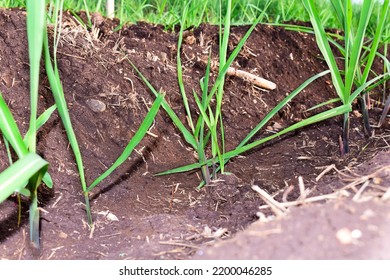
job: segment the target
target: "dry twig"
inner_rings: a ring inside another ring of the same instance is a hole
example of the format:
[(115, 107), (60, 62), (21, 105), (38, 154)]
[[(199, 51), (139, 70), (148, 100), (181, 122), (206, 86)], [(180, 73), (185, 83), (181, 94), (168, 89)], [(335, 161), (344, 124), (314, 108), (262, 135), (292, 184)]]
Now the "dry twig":
[(182, 247), (186, 247), (195, 249), (199, 249), (200, 247), (195, 245), (183, 243), (179, 243), (171, 241), (160, 241), (159, 244), (166, 245), (178, 246)]
[(278, 202), (269, 195), (266, 191), (262, 190), (259, 186), (255, 185), (253, 185), (252, 188), (255, 192), (256, 191), (272, 210), (277, 216), (281, 216), (285, 215), (288, 210), (284, 207), (284, 203), (280, 203)]

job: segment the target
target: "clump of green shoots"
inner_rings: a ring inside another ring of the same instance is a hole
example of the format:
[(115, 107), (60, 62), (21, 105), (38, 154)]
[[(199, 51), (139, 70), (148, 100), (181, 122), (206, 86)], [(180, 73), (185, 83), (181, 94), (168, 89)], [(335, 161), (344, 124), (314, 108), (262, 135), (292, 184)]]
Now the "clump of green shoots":
[[(158, 94), (156, 99), (140, 126), (133, 137), (129, 142), (122, 153), (112, 165), (101, 175), (97, 178), (88, 186), (85, 179), (84, 167), (82, 157), (75, 133), (73, 129), (66, 101), (59, 74), (56, 58), (56, 53), (60, 34), (55, 31), (54, 34), (53, 57), (53, 64), (52, 61), (48, 40), (48, 35), (46, 31), (45, 35), (44, 44), (45, 62), (45, 66), (49, 81), (57, 108), (59, 114), (66, 131), (77, 165), (85, 201), (88, 220), (89, 224), (93, 224), (89, 201), (89, 195), (90, 191), (105, 179), (128, 158), (135, 148), (144, 137), (152, 124), (163, 100), (163, 94)], [(55, 26), (60, 25), (61, 23), (62, 0), (61, 2), (57, 0), (55, 5), (54, 12)]]
[[(39, 228), (38, 188), (42, 180), (50, 189), (52, 185), (51, 177), (47, 172), (49, 163), (40, 157), (36, 152), (36, 132), (50, 117), (53, 112), (57, 109), (67, 134), (76, 161), (85, 200), (87, 214), (89, 225), (93, 224), (89, 200), (89, 192), (106, 178), (129, 157), (135, 148), (144, 137), (152, 124), (163, 100), (163, 95), (159, 94), (135, 134), (116, 161), (101, 175), (88, 186), (86, 182), (82, 157), (75, 133), (73, 129), (59, 74), (56, 56), (58, 45), (60, 40), (63, 0), (57, 0), (50, 5), (50, 12), (47, 18), (45, 0), (27, 0), (27, 27), (30, 63), (30, 123), (28, 131), (23, 139), (10, 110), (0, 93), (0, 129), (7, 147), (12, 147), (19, 159), (14, 163), (8, 148), (10, 166), (0, 174), (0, 203), (16, 192), (30, 198), (30, 239), (36, 248), (40, 247)], [(37, 118), (39, 74), (42, 51), (44, 52), (44, 61), (48, 78), (56, 104), (52, 106)], [(53, 57), (51, 56), (46, 23), (48, 19), (50, 23), (54, 24)]]
[[(229, 38), (230, 22), (229, 18), (230, 16), (231, 1), (227, 1), (227, 7), (229, 8), (226, 12), (224, 26), (220, 21), (220, 41), (218, 70), (218, 74), (214, 84), (210, 85), (211, 69), (211, 59), (209, 58), (206, 69), (204, 78), (201, 79), (200, 83), (202, 91), (200, 95), (193, 90), (193, 95), (198, 109), (200, 113), (196, 122), (191, 111), (183, 82), (182, 73), (182, 68), (180, 56), (181, 45), (187, 10), (184, 9), (178, 43), (177, 64), (177, 73), (179, 86), (182, 96), (183, 103), (186, 113), (187, 124), (182, 123), (172, 109), (167, 103), (163, 103), (163, 107), (190, 146), (197, 152), (199, 162), (167, 171), (157, 174), (164, 175), (180, 172), (184, 172), (196, 169), (200, 169), (203, 177), (203, 181), (200, 186), (209, 183), (212, 178), (216, 178), (218, 172), (224, 173), (224, 167), (228, 160), (275, 138), (299, 128), (345, 113), (351, 110), (350, 104), (343, 105), (318, 114), (306, 119), (286, 128), (279, 132), (250, 143), (250, 141), (266, 124), (279, 111), (298, 94), (306, 87), (315, 80), (331, 72), (325, 71), (314, 76), (309, 79), (292, 92), (274, 108), (270, 111), (264, 119), (240, 142), (236, 148), (230, 151), (225, 151), (224, 129), (222, 113), (222, 109), (224, 90), (224, 84), (225, 76), (230, 66), (239, 53), (252, 32), (263, 16), (270, 2), (268, 1), (263, 11), (254, 23), (240, 41), (229, 57), (227, 57), (227, 47)], [(154, 94), (158, 93), (151, 84), (134, 65), (130, 62), (136, 71)], [(206, 160), (206, 148), (211, 146), (211, 158)]]
[(33, 1), (31, 0), (26, 2), (27, 10), (27, 31), (29, 51), (30, 69), (30, 116), (29, 129), (24, 139), (23, 139), (11, 112), (0, 93), (0, 129), (6, 142), (12, 147), (19, 159), (13, 164), (11, 155), (9, 157), (11, 165), (4, 171), (0, 175), (0, 203), (14, 192), (20, 193), (30, 198), (29, 218), (30, 226), (30, 238), (34, 246), (39, 248), (39, 218), (38, 199), (37, 192), (42, 179), (48, 187), (52, 187), (52, 183), (50, 175), (46, 172), (49, 164), (39, 156), (36, 151), (36, 135), (37, 131), (47, 120), (56, 107), (52, 107), (37, 119), (38, 95), (40, 62), (41, 58), (43, 41), (43, 34), (46, 27), (45, 1)]
[[(309, 14), (314, 30), (318, 46), (331, 72), (333, 84), (338, 95), (338, 100), (345, 104), (352, 104), (356, 98), (360, 98), (363, 109), (365, 112), (365, 100), (363, 95), (373, 88), (389, 79), (389, 71), (368, 80), (372, 71), (372, 67), (382, 36), (388, 12), (389, 4), (389, 0), (384, 0), (383, 5), (373, 38), (367, 42), (365, 42), (368, 30), (368, 25), (372, 16), (373, 8), (376, 1), (364, 0), (362, 5), (358, 22), (357, 28), (354, 28), (353, 21), (352, 4), (352, 0), (330, 0), (333, 6), (338, 19), (341, 25), (343, 33), (342, 37), (344, 45), (342, 46), (338, 44), (328, 36), (320, 19), (319, 13), (313, 0), (302, 0)], [(349, 112), (344, 114), (341, 154), (349, 153)], [(339, 68), (336, 61), (336, 57), (330, 46), (330, 41), (336, 45), (343, 56), (344, 62), (344, 67)], [(368, 124), (367, 114), (363, 114), (366, 120), (366, 128)], [(364, 50), (367, 50), (367, 56), (363, 56)]]

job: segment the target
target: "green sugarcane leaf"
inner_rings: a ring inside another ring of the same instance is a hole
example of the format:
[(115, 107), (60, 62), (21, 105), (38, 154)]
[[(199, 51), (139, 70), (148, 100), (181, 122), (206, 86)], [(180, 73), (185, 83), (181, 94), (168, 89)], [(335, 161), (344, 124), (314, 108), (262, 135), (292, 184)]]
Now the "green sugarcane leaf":
[(351, 111), (351, 104), (345, 104), (347, 105), (340, 106), (315, 115), (290, 126), (277, 133), (259, 140), (253, 142), (244, 146), (238, 148), (232, 151), (225, 154), (224, 157), (225, 159), (229, 159), (243, 153), (275, 138), (292, 131), (330, 118), (346, 113)]
[(210, 119), (206, 111), (207, 109), (204, 108), (202, 103), (199, 99), (195, 91), (194, 93), (194, 98), (199, 110), (201, 114), (201, 116), (204, 121), (209, 128), (211, 127), (211, 123), (215, 120), (214, 119), (212, 112), (210, 112)]
[[(0, 91), (0, 130), (5, 138), (12, 147), (15, 152), (16, 152), (18, 158), (22, 158), (29, 153), (28, 152), (27, 146), (24, 142), (18, 127), (13, 116), (8, 107)], [(43, 179), (44, 183), (50, 188), (52, 188), (53, 184), (52, 180), (49, 173), (46, 173)]]
[(362, 85), (353, 92), (350, 97), (350, 103), (352, 103), (360, 94), (368, 89), (373, 84), (378, 85), (383, 82), (390, 79), (390, 73), (384, 73), (370, 80)]
[(307, 112), (320, 108), (327, 105), (335, 103), (341, 101), (340, 98), (333, 98), (335, 99), (331, 99), (327, 101), (323, 102), (308, 109), (305, 111)]
[(59, 115), (63, 124), (75, 158), (78, 170), (82, 188), (84, 193), (88, 221), (89, 225), (93, 223), (89, 203), (88, 193), (86, 191), (87, 187), (85, 179), (84, 167), (82, 158), (80, 150), (78, 143), (71, 121), (68, 109), (57, 67), (53, 69), (53, 65), (51, 59), (47, 32), (45, 29), (44, 38), (44, 47), (45, 67), (48, 78), (58, 112)]
[(21, 134), (13, 116), (8, 107), (0, 92), (0, 130), (16, 153), (19, 158), (21, 158), (27, 154), (28, 150), (23, 141)]
[(45, 0), (26, 0), (27, 18), (27, 28), (28, 46), (30, 66), (30, 117), (29, 130), (30, 132), (28, 141), (28, 146), (31, 152), (35, 152), (36, 148), (36, 124), (38, 100), (39, 75), (40, 73), (40, 64), (42, 53), (44, 31), (46, 26), (46, 6)]
[(126, 147), (123, 152), (114, 163), (111, 167), (95, 180), (89, 187), (87, 191), (90, 191), (108, 176), (118, 167), (124, 162), (126, 161), (135, 148), (145, 136), (148, 130), (152, 124), (159, 110), (161, 104), (164, 99), (163, 95), (160, 94), (156, 99), (142, 123), (137, 131)]
[(329, 67), (331, 71), (332, 78), (334, 86), (338, 95), (344, 104), (346, 104), (350, 94), (345, 92), (345, 87), (342, 79), (334, 56), (330, 47), (326, 33), (322, 24), (316, 8), (315, 7), (313, 0), (302, 0), (305, 7), (309, 14), (312, 23), (316, 38), (317, 44)]
[[(197, 142), (192, 133), (190, 133), (167, 102), (163, 100), (161, 105), (163, 108), (167, 113), (177, 127), (179, 129), (187, 143), (191, 145), (196, 151), (197, 147)], [(155, 89), (133, 63), (128, 59), (128, 61), (141, 78), (143, 81), (153, 93), (156, 97), (160, 94), (155, 90)]]
[[(57, 108), (56, 105), (53, 105), (50, 107), (41, 114), (38, 118), (36, 122), (36, 126), (35, 130), (38, 131), (49, 119), (53, 113), (56, 109)], [(26, 134), (23, 140), (26, 146), (28, 145), (27, 141), (31, 132), (30, 133), (30, 129)]]
[[(352, 108), (350, 104), (346, 104), (326, 111), (315, 115), (299, 122), (286, 128), (279, 132), (266, 137), (255, 141), (251, 143), (237, 148), (222, 155), (224, 160), (228, 160), (252, 149), (271, 140), (281, 136), (287, 133), (304, 127), (345, 113), (350, 112)], [(192, 171), (190, 170), (198, 169), (205, 165), (211, 166), (213, 159), (209, 159), (204, 162), (195, 163), (180, 167), (156, 174), (156, 176), (166, 175), (171, 174)]]
[(42, 159), (39, 155), (32, 153), (28, 153), (23, 157), (15, 162), (1, 173), (0, 174), (0, 203), (9, 197), (12, 193), (17, 192), (28, 194), (24, 189), (28, 182), (32, 177), (38, 173), (43, 175), (46, 171), (48, 167), (48, 162)]
[(8, 140), (6, 139), (4, 135), (2, 135), (2, 137), (4, 141), (5, 146), (7, 153), (9, 163), (12, 164), (13, 162), (12, 156)]
[(189, 2), (185, 6), (182, 14), (181, 23), (177, 47), (177, 75), (179, 87), (182, 97), (183, 102), (188, 119), (189, 125), (194, 134), (195, 130), (189, 105), (187, 96), (185, 90), (183, 79), (182, 69), (181, 54), (181, 49), (183, 37), (183, 34), (185, 26), (185, 21), (186, 21)]
[[(374, 35), (374, 39), (369, 50), (369, 55), (362, 78), (361, 82), (364, 83), (366, 82), (372, 66), (375, 58), (377, 56), (377, 52), (382, 35), (384, 31), (386, 19), (388, 14), (390, 1), (389, 0), (385, 0), (382, 5), (382, 8), (379, 21)], [(388, 63), (389, 62), (387, 58), (386, 57), (382, 57), (383, 60)], [(387, 69), (389, 69), (388, 66), (387, 64)]]
[(43, 176), (42, 180), (49, 189), (52, 189), (53, 187), (53, 181), (49, 172), (48, 172)]
[[(207, 104), (206, 104), (208, 92), (209, 84), (209, 80), (211, 69), (211, 59), (209, 54), (208, 61), (206, 68), (205, 76), (200, 80), (200, 84), (202, 92), (202, 107), (205, 108), (209, 105)], [(204, 121), (202, 116), (199, 116), (196, 126), (195, 132), (194, 135), (196, 139), (199, 139), (199, 141), (203, 142), (204, 128)], [(193, 91), (195, 96), (196, 95), (196, 91)], [(200, 145), (201, 148), (204, 145)]]
[[(345, 60), (347, 64), (345, 70), (346, 70), (345, 79), (345, 92), (349, 94), (351, 93), (353, 84), (355, 80), (356, 76), (356, 72), (361, 69), (358, 69), (360, 65), (359, 60), (361, 53), (363, 49), (365, 34), (366, 36), (366, 31), (373, 8), (374, 2), (370, 0), (364, 0), (360, 16), (358, 28), (356, 35), (353, 40), (347, 37), (345, 38), (350, 46), (350, 52), (348, 47), (346, 48), (348, 56)], [(350, 30), (351, 28), (349, 25), (348, 27)]]
[(55, 72), (52, 65), (49, 48), (48, 41), (47, 33), (46, 32), (44, 43), (45, 67), (50, 85), (57, 108), (59, 114), (66, 131), (66, 132), (76, 160), (81, 181), (82, 186), (84, 191), (86, 190), (86, 185), (85, 180), (84, 169), (81, 154), (75, 133), (74, 132), (69, 113), (67, 105), (62, 87), (59, 76)]
[(304, 89), (315, 80), (325, 75), (330, 73), (330, 70), (326, 70), (308, 79), (298, 87), (292, 92), (283, 100), (267, 114), (261, 122), (243, 139), (237, 147), (238, 148), (239, 148), (247, 144), (254, 135), (259, 132), (260, 129), (276, 114), (289, 102), (295, 97)]
[(224, 80), (225, 75), (233, 62), (241, 50), (251, 34), (256, 27), (257, 25), (263, 17), (264, 16), (263, 11), (260, 15), (251, 26), (240, 41), (229, 57), (226, 61), (226, 63), (220, 69), (219, 73), (208, 95), (206, 103), (209, 104), (214, 96), (220, 85)]
[(210, 162), (207, 160), (204, 162), (200, 162), (187, 165), (169, 170), (155, 174), (155, 176), (160, 176), (173, 174), (178, 173), (182, 173), (202, 168), (202, 166), (207, 165), (205, 164), (209, 165)]
[(336, 13), (337, 18), (340, 24), (340, 26), (344, 26), (344, 22), (345, 16), (344, 10), (342, 4), (343, 3), (339, 0), (331, 0), (331, 3)]

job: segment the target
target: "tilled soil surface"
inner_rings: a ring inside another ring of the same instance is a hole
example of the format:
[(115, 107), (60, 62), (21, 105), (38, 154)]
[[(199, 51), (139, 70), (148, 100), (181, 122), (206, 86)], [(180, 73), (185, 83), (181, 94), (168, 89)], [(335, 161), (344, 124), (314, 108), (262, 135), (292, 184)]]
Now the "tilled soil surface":
[[(41, 250), (31, 249), (28, 233), (28, 201), (22, 202), (22, 223), (18, 226), (18, 203), (15, 197), (0, 204), (0, 257), (6, 259), (176, 259), (203, 258), (389, 258), (387, 251), (380, 250), (380, 237), (389, 233), (387, 196), (389, 153), (383, 152), (365, 165), (360, 164), (386, 148), (388, 122), (370, 138), (364, 135), (361, 116), (355, 108), (351, 125), (351, 153), (340, 158), (339, 139), (341, 131), (341, 118), (334, 118), (287, 135), (257, 148), (230, 161), (226, 167), (230, 175), (222, 175), (208, 187), (197, 190), (201, 175), (196, 172), (156, 177), (156, 173), (197, 161), (195, 154), (164, 111), (160, 111), (149, 133), (126, 162), (91, 192), (91, 203), (95, 224), (92, 230), (87, 224), (82, 192), (75, 162), (61, 121), (56, 112), (38, 133), (38, 151), (50, 164), (49, 170), (54, 182), (54, 189), (40, 188), (41, 226)], [(92, 182), (116, 160), (136, 131), (154, 100), (154, 95), (135, 72), (129, 61), (135, 64), (156, 89), (166, 93), (165, 98), (184, 123), (185, 114), (177, 81), (176, 60), (178, 33), (145, 23), (125, 26), (119, 31), (112, 31), (118, 23), (93, 15), (94, 28), (86, 29), (66, 13), (57, 56), (59, 70), (74, 127), (81, 149), (88, 183)], [(265, 91), (240, 78), (231, 76), (226, 78), (223, 111), (227, 150), (231, 150), (289, 93), (310, 77), (326, 69), (313, 36), (266, 25), (258, 25), (232, 66), (275, 82), (278, 89)], [(29, 65), (24, 11), (0, 9), (0, 90), (8, 104), (23, 134), (27, 131), (29, 116)], [(218, 42), (218, 27), (202, 25), (186, 31), (181, 53), (184, 83), (187, 93), (200, 92), (199, 80), (205, 75), (207, 57), (211, 50), (213, 60), (217, 60)], [(263, 137), (318, 112), (306, 110), (336, 96), (328, 75), (311, 84), (278, 113), (255, 138)], [(39, 106), (40, 113), (54, 104), (45, 72), (42, 66)], [(290, 210), (283, 206), (281, 210), (269, 209), (258, 193), (252, 189), (254, 184), (280, 202), (299, 202)], [(229, 49), (229, 54), (249, 27), (233, 27)], [(0, 171), (8, 166), (7, 149), (0, 143)], [(377, 122), (381, 105), (370, 110), (372, 124)], [(192, 115), (199, 115), (193, 99), (189, 93)], [(330, 195), (313, 205), (305, 199)]]
[[(324, 204), (309, 204), (291, 208), (289, 212), (274, 219), (254, 222), (244, 231), (239, 233), (228, 241), (219, 241), (211, 246), (204, 246), (198, 250), (194, 259), (276, 259), (280, 260), (291, 259), (305, 260), (316, 259), (390, 259), (390, 244), (389, 240), (390, 232), (390, 207), (386, 197), (376, 200), (382, 186), (389, 186), (389, 152), (378, 155), (367, 164), (359, 166), (353, 173), (346, 173), (342, 178), (345, 183), (342, 188), (350, 190), (345, 194), (352, 196), (348, 197), (337, 196)], [(329, 185), (339, 189), (340, 185), (340, 179), (329, 182)], [(361, 195), (353, 189), (356, 188), (362, 190)]]

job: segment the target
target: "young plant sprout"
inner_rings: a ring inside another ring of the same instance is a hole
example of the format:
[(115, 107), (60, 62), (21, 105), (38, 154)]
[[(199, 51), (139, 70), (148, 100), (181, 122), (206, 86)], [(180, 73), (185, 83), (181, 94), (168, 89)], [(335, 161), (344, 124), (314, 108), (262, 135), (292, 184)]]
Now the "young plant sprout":
[[(36, 248), (40, 248), (39, 225), (39, 213), (37, 191), (42, 180), (50, 189), (52, 185), (51, 177), (47, 172), (49, 163), (36, 154), (36, 132), (50, 117), (53, 112), (57, 109), (60, 116), (74, 154), (84, 195), (87, 214), (89, 225), (93, 224), (88, 195), (91, 190), (106, 178), (129, 157), (135, 148), (144, 137), (152, 124), (164, 97), (159, 93), (157, 97), (139, 128), (122, 153), (109, 169), (95, 180), (91, 185), (87, 186), (81, 153), (71, 121), (70, 116), (62, 86), (57, 63), (56, 54), (61, 32), (61, 27), (63, 0), (57, 0), (52, 7), (51, 18), (54, 22), (53, 57), (50, 52), (48, 34), (46, 26), (46, 6), (44, 0), (37, 1), (27, 0), (27, 29), (29, 46), (30, 68), (30, 112), (31, 112), (29, 129), (24, 140), (8, 107), (0, 93), (0, 130), (6, 140), (16, 153), (19, 159), (0, 174), (0, 203), (6, 199), (15, 192), (19, 193), (30, 198), (30, 238), (32, 243)], [(37, 118), (37, 111), (40, 63), (43, 50), (46, 71), (55, 102), (56, 103)]]
[[(171, 118), (186, 140), (198, 154), (198, 163), (185, 166), (159, 173), (158, 175), (165, 175), (180, 172), (184, 172), (196, 169), (200, 169), (203, 177), (203, 181), (200, 185), (208, 184), (214, 178), (215, 180), (218, 172), (224, 173), (224, 165), (232, 158), (284, 134), (303, 127), (350, 111), (351, 107), (349, 103), (321, 113), (301, 121), (274, 134), (255, 141), (250, 144), (250, 141), (264, 126), (273, 116), (306, 87), (316, 79), (330, 73), (330, 71), (325, 71), (314, 76), (306, 81), (283, 100), (273, 109), (267, 115), (240, 143), (235, 149), (227, 152), (225, 150), (223, 121), (221, 112), (223, 96), (224, 92), (223, 87), (225, 76), (229, 71), (236, 73), (236, 70), (232, 70), (231, 65), (248, 39), (251, 33), (264, 15), (270, 1), (266, 5), (259, 17), (246, 33), (228, 58), (226, 56), (230, 25), (230, 5), (228, 0), (227, 5), (228, 9), (226, 13), (224, 26), (220, 25), (220, 44), (219, 53), (220, 59), (218, 65), (218, 75), (213, 85), (209, 85), (212, 64), (210, 60), (208, 61), (204, 78), (200, 82), (202, 93), (200, 96), (194, 90), (194, 98), (200, 113), (196, 122), (192, 115), (184, 88), (182, 76), (180, 53), (182, 39), (186, 16), (187, 16), (187, 8), (184, 9), (178, 43), (177, 64), (178, 81), (185, 110), (187, 115), (189, 130), (186, 127), (179, 119), (166, 102), (162, 106)], [(136, 67), (135, 65), (130, 62), (138, 74), (154, 94), (158, 93), (151, 84)], [(206, 159), (205, 147), (210, 144), (212, 153), (210, 159)], [(274, 84), (267, 81), (267, 86), (271, 89), (275, 88)], [(214, 99), (217, 101), (215, 106), (210, 102)]]
[[(389, 79), (390, 74), (386, 72), (370, 80), (368, 80), (374, 60), (375, 59), (386, 21), (389, 5), (389, 0), (384, 0), (382, 10), (373, 39), (366, 46), (365, 39), (370, 18), (371, 18), (375, 1), (368, 0), (364, 0), (361, 9), (357, 30), (353, 29), (352, 0), (332, 0), (331, 2), (344, 33), (343, 38), (344, 46), (337, 45), (344, 58), (344, 67), (340, 69), (337, 64), (335, 55), (332, 51), (329, 43), (333, 40), (328, 37), (320, 18), (318, 10), (313, 0), (302, 0), (308, 12), (313, 26), (318, 46), (331, 72), (332, 77), (332, 81), (340, 101), (344, 104), (352, 104), (356, 98), (361, 98), (363, 110), (365, 110), (364, 94), (371, 88)], [(344, 114), (341, 154), (349, 153), (349, 126), (350, 124), (349, 113)], [(369, 54), (367, 60), (362, 60), (362, 54), (365, 48), (369, 50)], [(366, 116), (366, 126), (368, 125), (367, 114)]]
[[(158, 91), (126, 55), (126, 59), (156, 98), (135, 133), (116, 160), (91, 182), (87, 182), (81, 150), (71, 120), (71, 116), (61, 80), (57, 57), (58, 47), (61, 40), (63, 8), (86, 11), (83, 15), (72, 14), (81, 22), (84, 14), (88, 21), (83, 27), (92, 28), (91, 11), (104, 13), (111, 20), (115, 15), (115, 0), (88, 1), (84, 0), (51, 0), (48, 14), (45, 0), (28, 0), (17, 4), (27, 8), (28, 63), (30, 74), (28, 131), (23, 136), (6, 101), (0, 92), (0, 131), (4, 140), (9, 163), (7, 168), (0, 173), (0, 204), (15, 193), (29, 198), (29, 214), (30, 240), (34, 247), (40, 248), (40, 209), (38, 205), (38, 193), (41, 183), (52, 189), (53, 184), (48, 168), (50, 163), (37, 153), (37, 132), (52, 116), (53, 112), (57, 111), (71, 148), (77, 168), (89, 225), (93, 228), (93, 219), (90, 204), (90, 193), (127, 160), (137, 146), (145, 137), (162, 107), (187, 143), (196, 153), (194, 163), (162, 172), (156, 175), (163, 175), (198, 170), (203, 177), (199, 187), (208, 185), (221, 174), (226, 173), (226, 164), (233, 158), (285, 134), (336, 116), (343, 115), (341, 153), (346, 154), (349, 150), (350, 113), (355, 102), (359, 100), (367, 133), (371, 128), (368, 120), (369, 92), (384, 83), (384, 110), (378, 125), (383, 123), (390, 108), (390, 96), (386, 96), (386, 83), (390, 78), (388, 53), (389, 31), (389, 12), (390, 0), (383, 0), (380, 4), (371, 0), (364, 0), (357, 14), (352, 0), (332, 0), (323, 2), (312, 0), (290, 1), (264, 1), (264, 7), (259, 7), (259, 1), (198, 1), (117, 1), (117, 10), (121, 27), (125, 22), (143, 19), (170, 27), (180, 24), (176, 53), (177, 80), (186, 121), (182, 121), (164, 98), (163, 90)], [(312, 27), (299, 27), (286, 24), (278, 24), (286, 29), (314, 33), (317, 44), (329, 69), (314, 75), (290, 92), (273, 108), (258, 123), (233, 149), (227, 151), (225, 123), (223, 112), (226, 76), (234, 76), (267, 90), (274, 90), (277, 85), (273, 82), (231, 66), (258, 24), (263, 21), (278, 23), (292, 19), (310, 19)], [(210, 50), (207, 59), (199, 60), (204, 66), (203, 77), (199, 80), (200, 90), (194, 89), (187, 93), (183, 77), (182, 52), (183, 35), (187, 26), (197, 26), (205, 20), (219, 25), (218, 57), (214, 58)], [(259, 135), (268, 122), (301, 92), (316, 80), (330, 74), (337, 97), (317, 105), (308, 110), (322, 108), (326, 105), (336, 104), (331, 108), (299, 121), (272, 134)], [(38, 106), (41, 66), (42, 59), (55, 104), (38, 116)], [(252, 24), (233, 50), (228, 52), (232, 24), (248, 22)], [(376, 59), (383, 61), (383, 73), (374, 73), (373, 66)], [(338, 27), (342, 32), (336, 35), (326, 31), (325, 27)], [(275, 9), (279, 10), (278, 16), (274, 19), (270, 13)], [(53, 27), (53, 36), (49, 35), (48, 24)]]

